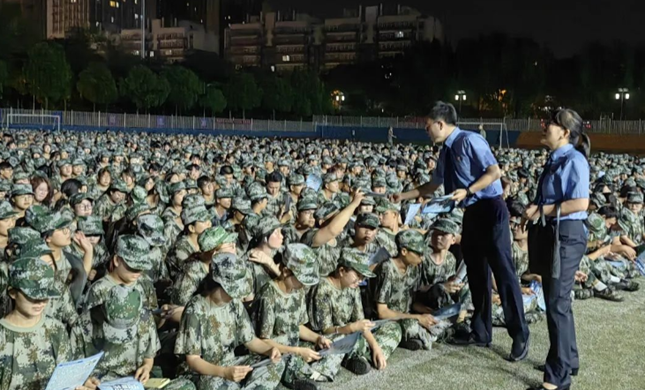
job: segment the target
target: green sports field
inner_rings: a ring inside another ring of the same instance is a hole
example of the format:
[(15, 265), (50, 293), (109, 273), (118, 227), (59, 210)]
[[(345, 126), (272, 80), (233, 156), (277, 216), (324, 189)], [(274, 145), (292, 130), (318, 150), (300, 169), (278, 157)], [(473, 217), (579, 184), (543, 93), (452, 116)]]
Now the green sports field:
[[(530, 353), (528, 359), (519, 363), (509, 363), (502, 358), (509, 353), (511, 341), (504, 329), (496, 329), (491, 350), (474, 347), (459, 348), (437, 343), (433, 350), (425, 352), (396, 351), (388, 363), (387, 369), (381, 372), (374, 371), (364, 376), (356, 376), (343, 369), (334, 384), (325, 385), (325, 389), (359, 390), (364, 389), (398, 389), (451, 390), (490, 389), (499, 390), (524, 389), (541, 381), (542, 375), (532, 367), (543, 362), (547, 353), (548, 341), (546, 321), (530, 325), (531, 335)], [(573, 302), (581, 364), (580, 375), (574, 378), (572, 389), (587, 390), (603, 389), (616, 390), (645, 390), (645, 290), (625, 294), (625, 302), (615, 303), (594, 299)], [(644, 283), (642, 277), (639, 282)]]

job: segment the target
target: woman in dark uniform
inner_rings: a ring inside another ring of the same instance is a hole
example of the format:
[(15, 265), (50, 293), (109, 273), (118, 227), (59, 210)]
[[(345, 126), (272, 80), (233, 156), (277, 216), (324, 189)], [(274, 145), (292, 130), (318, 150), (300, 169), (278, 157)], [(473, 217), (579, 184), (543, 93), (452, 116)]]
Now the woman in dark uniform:
[(542, 278), (547, 311), (547, 320), (550, 342), (550, 348), (546, 361), (543, 384), (530, 389), (535, 390), (565, 390), (571, 387), (571, 374), (577, 374), (579, 365), (572, 306), (571, 292), (574, 282), (574, 276), (587, 247), (587, 231), (585, 224), (589, 202), (589, 165), (587, 159), (590, 148), (590, 140), (584, 132), (582, 119), (574, 110), (562, 109), (555, 113), (545, 130), (541, 142), (549, 148), (551, 152), (539, 181), (536, 199), (526, 210), (525, 219), (533, 222), (529, 229), (529, 247), (530, 269), (540, 274)]

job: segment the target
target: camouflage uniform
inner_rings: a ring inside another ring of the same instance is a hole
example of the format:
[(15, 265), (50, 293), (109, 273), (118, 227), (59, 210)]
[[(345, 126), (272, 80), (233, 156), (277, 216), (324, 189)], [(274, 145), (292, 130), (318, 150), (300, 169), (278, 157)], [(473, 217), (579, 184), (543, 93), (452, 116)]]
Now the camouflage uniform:
[(170, 280), (170, 275), (165, 260), (165, 256), (163, 250), (163, 246), (166, 242), (163, 232), (164, 227), (162, 218), (155, 214), (145, 214), (137, 218), (136, 222), (138, 235), (144, 239), (150, 246), (149, 260), (151, 264), (150, 270), (145, 273), (152, 283), (156, 283), (162, 280)]
[[(410, 313), (413, 295), (418, 289), (420, 281), (420, 272), (419, 267), (408, 266), (404, 275), (400, 271), (393, 260), (381, 262), (375, 269), (376, 278), (370, 280), (370, 289), (373, 295), (375, 304), (386, 304), (389, 309), (403, 313)], [(398, 321), (403, 333), (402, 341), (420, 340), (424, 349), (431, 349), (432, 343), (437, 338), (419, 324), (417, 320), (407, 319)], [(424, 251), (423, 235), (415, 231), (407, 230), (399, 233), (396, 238), (402, 247), (407, 248), (421, 255)]]
[[(342, 249), (338, 243), (338, 239), (335, 239), (319, 247), (313, 248), (314, 252), (317, 254), (320, 274), (324, 276), (328, 275), (336, 269), (337, 263)], [(313, 243), (316, 234), (320, 230), (315, 228), (308, 231), (302, 236), (301, 241), (302, 243), (311, 247)]]
[[(363, 304), (352, 289), (339, 289), (330, 282), (328, 278), (323, 278), (319, 284), (312, 289), (308, 298), (309, 316), (311, 328), (320, 332), (333, 327), (343, 327), (347, 325), (364, 319)], [(401, 341), (401, 329), (399, 325), (393, 322), (383, 325), (372, 332), (386, 359), (391, 355)], [(360, 255), (344, 251), (339, 264), (354, 270), (365, 277), (371, 277), (375, 275), (369, 270)], [(370, 362), (372, 361), (372, 351), (365, 338), (361, 336), (349, 358), (356, 357), (361, 357)]]
[(377, 233), (375, 238), (375, 242), (380, 246), (384, 247), (388, 251), (392, 257), (396, 257), (398, 254), (398, 250), (395, 241), (396, 234), (389, 229), (385, 228), (380, 228)]
[[(174, 352), (180, 355), (197, 355), (209, 363), (224, 367), (242, 365), (249, 365), (261, 360), (258, 356), (253, 355), (240, 357), (236, 357), (234, 351), (237, 347), (252, 341), (255, 337), (248, 313), (239, 299), (250, 292), (244, 282), (246, 269), (237, 264), (234, 255), (214, 257), (210, 275), (233, 299), (225, 305), (217, 306), (207, 297), (198, 294), (192, 298), (186, 307), (182, 317)], [(198, 375), (197, 386), (198, 390), (227, 389), (273, 389), (278, 386), (284, 367), (284, 362), (272, 365), (253, 370), (245, 380), (240, 383), (234, 383), (223, 378), (203, 375)]]
[[(106, 191), (97, 201), (93, 209), (93, 214), (99, 217), (104, 221), (113, 222), (120, 220), (125, 216), (127, 209), (127, 205), (125, 201), (115, 205), (110, 198), (108, 193)], [(110, 189), (119, 191), (125, 194), (129, 192), (127, 188), (123, 182), (119, 180), (114, 180), (111, 185)]]
[[(309, 322), (306, 305), (304, 288), (287, 294), (282, 291), (273, 280), (264, 286), (256, 299), (255, 322), (257, 333), (261, 339), (269, 339), (286, 346), (300, 346), (299, 328)], [(328, 355), (315, 362), (307, 364), (300, 356), (288, 355), (283, 381), (288, 384), (292, 384), (299, 379), (310, 379), (314, 373), (318, 373), (328, 380), (333, 380), (345, 355)], [(304, 244), (292, 244), (287, 246), (283, 255), (283, 262), (286, 268), (290, 270), (299, 282), (306, 286), (313, 286), (319, 282), (319, 275), (314, 252)], [(303, 347), (312, 347), (307, 345)]]
[[(16, 327), (4, 319), (0, 320), (0, 390), (41, 390), (45, 388), (57, 364), (72, 360), (68, 335), (64, 325), (58, 321), (43, 314), (39, 322), (33, 327), (28, 329)], [(32, 299), (43, 299), (55, 297), (59, 295), (55, 285), (54, 273), (51, 267), (40, 259), (32, 258), (23, 258), (15, 261), (10, 267), (7, 284), (13, 288), (18, 289), (25, 295)]]
[(164, 235), (166, 242), (164, 245), (164, 253), (168, 253), (175, 243), (178, 237), (183, 232), (184, 226), (178, 224), (177, 220), (180, 216), (172, 207), (168, 207), (162, 214), (162, 218), (164, 222)]

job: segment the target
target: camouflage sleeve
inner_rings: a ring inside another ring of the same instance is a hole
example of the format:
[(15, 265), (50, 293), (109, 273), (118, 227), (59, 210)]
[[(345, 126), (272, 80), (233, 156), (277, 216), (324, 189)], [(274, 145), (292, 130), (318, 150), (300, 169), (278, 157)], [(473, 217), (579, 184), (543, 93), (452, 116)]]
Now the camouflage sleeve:
[(256, 337), (248, 313), (241, 302), (235, 301), (236, 310), (236, 314), (237, 332), (236, 337), (237, 341), (241, 344), (245, 344), (251, 341)]
[(145, 299), (144, 303), (146, 308), (151, 311), (156, 310), (159, 306), (155, 287), (149, 279), (145, 278), (139, 278)]
[(202, 278), (203, 273), (199, 269), (195, 269), (195, 265), (201, 268), (201, 263), (194, 261), (192, 261), (185, 265), (184, 271), (178, 278), (175, 286), (173, 286), (171, 298), (171, 302), (176, 305), (185, 306), (190, 300), (197, 289)]
[(299, 325), (305, 325), (309, 322), (309, 318), (306, 303), (306, 299), (304, 290), (300, 290), (297, 294), (299, 295), (297, 299), (298, 299), (299, 303), (298, 304), (300, 312), (299, 319)]
[(56, 359), (56, 364), (67, 362), (73, 360), (73, 356), (67, 331), (63, 324), (55, 320), (51, 319), (51, 326), (48, 326), (48, 338), (52, 344)]
[(385, 267), (385, 263), (382, 263), (376, 278), (375, 294), (374, 295), (376, 303), (386, 304), (390, 301), (392, 293), (392, 283), (388, 268)]
[(141, 329), (147, 334), (149, 342), (148, 341), (147, 349), (143, 353), (143, 358), (148, 359), (154, 359), (158, 352), (161, 348), (161, 346), (156, 327), (155, 322), (150, 312), (143, 315), (143, 322), (142, 326), (145, 328)]
[(365, 319), (365, 312), (363, 306), (360, 289), (353, 289), (349, 291), (351, 291), (353, 302), (352, 308), (353, 308), (351, 319), (350, 321), (353, 322), (359, 321)]
[(333, 298), (331, 295), (330, 290), (322, 287), (322, 283), (315, 287), (311, 294), (311, 297), (309, 305), (309, 315), (312, 329), (319, 331), (330, 328), (334, 326), (333, 319), (333, 309), (332, 304)]
[(202, 327), (201, 318), (202, 314), (198, 312), (198, 308), (194, 305), (194, 301), (191, 301), (186, 307), (181, 319), (180, 325), (175, 345), (174, 353), (180, 355), (202, 355), (201, 340), (205, 337), (202, 333)]
[(276, 318), (273, 301), (272, 303), (265, 294), (258, 298), (258, 304), (256, 314), (256, 319), (255, 323), (256, 327), (256, 334), (263, 339), (271, 339), (274, 335), (274, 326)]

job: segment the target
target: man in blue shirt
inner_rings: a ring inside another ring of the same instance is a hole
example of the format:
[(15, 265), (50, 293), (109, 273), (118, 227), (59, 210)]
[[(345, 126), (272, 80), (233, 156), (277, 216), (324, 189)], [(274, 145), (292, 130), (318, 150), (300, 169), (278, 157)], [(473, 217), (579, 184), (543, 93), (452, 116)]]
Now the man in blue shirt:
[(501, 171), (486, 140), (476, 132), (462, 131), (457, 126), (457, 112), (452, 104), (437, 101), (427, 120), (426, 131), (434, 143), (444, 143), (432, 181), (404, 194), (395, 194), (392, 199), (397, 202), (431, 195), (443, 184), (446, 194), (452, 194), (452, 199), (465, 208), (461, 245), (468, 272), (468, 278), (474, 306), (474, 312), (471, 324), (472, 332), (466, 339), (454, 339), (454, 345), (466, 345), (489, 346), (492, 340), (491, 295), (491, 268), (494, 275), (507, 323), (507, 330), (513, 341), (509, 361), (523, 360), (528, 355), (529, 333), (524, 316), (521, 292), (512, 258), (508, 211), (502, 198)]

